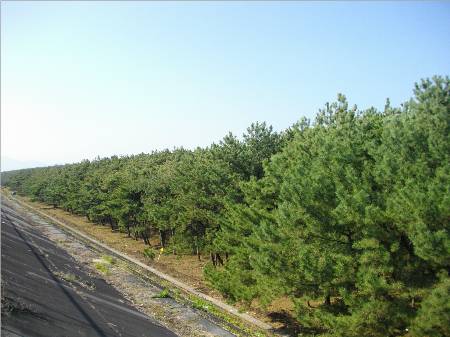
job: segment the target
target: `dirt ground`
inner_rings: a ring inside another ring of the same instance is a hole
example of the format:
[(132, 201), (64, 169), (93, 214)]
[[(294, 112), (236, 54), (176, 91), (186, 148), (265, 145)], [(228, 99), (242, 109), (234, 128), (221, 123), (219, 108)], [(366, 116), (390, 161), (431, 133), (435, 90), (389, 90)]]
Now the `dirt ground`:
[[(119, 251), (138, 259), (142, 262), (180, 280), (200, 291), (208, 295), (221, 300), (226, 301), (221, 294), (208, 285), (203, 275), (203, 268), (207, 263), (209, 257), (202, 257), (200, 262), (195, 255), (174, 255), (169, 252), (160, 255), (158, 247), (159, 241), (156, 236), (151, 239), (151, 243), (156, 253), (156, 257), (153, 261), (143, 256), (143, 250), (147, 247), (141, 239), (137, 241), (123, 233), (116, 232), (112, 232), (110, 227), (91, 223), (84, 217), (71, 214), (59, 208), (54, 208), (42, 203), (33, 201), (29, 198), (16, 196), (34, 207), (83, 232)], [(276, 329), (280, 329), (291, 333), (297, 330), (292, 316), (294, 307), (292, 302), (287, 298), (278, 298), (272, 302), (265, 311), (255, 301), (250, 308), (245, 308), (246, 312), (270, 324)], [(236, 306), (244, 310), (238, 303)]]

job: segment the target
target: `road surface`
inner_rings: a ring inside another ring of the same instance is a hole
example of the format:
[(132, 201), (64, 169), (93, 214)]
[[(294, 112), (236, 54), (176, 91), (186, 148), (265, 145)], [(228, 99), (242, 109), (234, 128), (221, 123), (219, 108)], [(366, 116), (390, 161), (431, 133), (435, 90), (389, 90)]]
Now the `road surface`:
[(175, 334), (137, 310), (117, 291), (103, 280), (90, 274), (87, 268), (77, 263), (73, 258), (34, 228), (30, 220), (26, 219), (2, 202), (1, 213), (1, 253), (2, 299), (2, 336), (25, 336), (29, 337), (48, 336), (68, 337), (87, 336), (136, 336), (175, 337)]

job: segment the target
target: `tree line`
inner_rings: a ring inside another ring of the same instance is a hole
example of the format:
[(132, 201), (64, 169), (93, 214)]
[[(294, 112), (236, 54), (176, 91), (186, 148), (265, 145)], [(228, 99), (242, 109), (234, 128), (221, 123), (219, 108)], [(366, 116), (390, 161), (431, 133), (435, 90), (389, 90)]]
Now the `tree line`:
[(196, 254), (199, 259), (207, 256), (212, 261), (203, 269), (207, 280), (232, 301), (250, 302), (256, 299), (265, 306), (279, 296), (288, 296), (295, 305), (296, 317), (304, 335), (329, 336), (450, 336), (450, 157), (450, 81), (448, 77), (436, 77), (416, 83), (413, 97), (399, 107), (392, 107), (388, 100), (383, 111), (372, 108), (363, 110), (350, 106), (343, 95), (320, 110), (313, 121), (303, 119), (282, 133), (263, 123), (252, 124), (241, 139), (229, 133), (217, 144), (193, 150), (180, 148), (130, 156), (104, 158), (67, 165), (7, 172), (2, 174), (3, 184), (23, 195), (86, 217), (92, 222), (109, 226), (147, 244), (154, 235), (158, 237), (159, 245), (174, 254)]

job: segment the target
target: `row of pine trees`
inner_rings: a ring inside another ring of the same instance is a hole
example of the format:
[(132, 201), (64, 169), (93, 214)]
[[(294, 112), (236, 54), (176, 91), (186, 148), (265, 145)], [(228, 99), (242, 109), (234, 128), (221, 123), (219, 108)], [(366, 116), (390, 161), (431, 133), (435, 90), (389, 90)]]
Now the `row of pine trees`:
[(92, 222), (109, 226), (147, 244), (156, 241), (173, 254), (193, 254), (210, 260), (204, 271), (207, 280), (230, 300), (250, 303), (256, 299), (265, 306), (281, 296), (290, 298), (295, 305), (295, 313), (302, 335), (355, 337), (366, 336), (450, 336), (450, 138), (450, 81), (448, 77), (436, 77), (416, 83), (413, 98), (396, 109), (387, 102), (383, 112), (372, 108), (362, 111), (350, 106), (344, 96), (320, 110), (314, 121), (303, 119), (280, 134), (264, 123), (252, 124), (241, 139), (229, 134), (218, 144), (193, 150), (175, 149), (131, 156), (107, 158), (67, 165), (7, 172), (2, 175), (3, 183), (19, 193), (86, 217)]

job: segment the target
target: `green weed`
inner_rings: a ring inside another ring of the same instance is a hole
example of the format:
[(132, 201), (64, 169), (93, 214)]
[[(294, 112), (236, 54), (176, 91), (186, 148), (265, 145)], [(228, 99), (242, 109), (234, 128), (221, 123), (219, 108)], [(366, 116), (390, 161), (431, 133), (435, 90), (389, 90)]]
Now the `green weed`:
[(114, 264), (116, 263), (116, 259), (113, 257), (108, 255), (104, 255), (101, 257), (102, 259), (103, 260), (109, 264)]
[(145, 247), (143, 253), (144, 257), (148, 258), (152, 260), (156, 257), (156, 252), (150, 247)]
[(100, 262), (96, 262), (94, 265), (94, 266), (97, 270), (103, 274), (107, 275), (111, 272), (110, 271), (108, 267), (105, 263)]
[(164, 289), (159, 293), (153, 296), (153, 298), (169, 298), (171, 297), (168, 289), (166, 288)]

